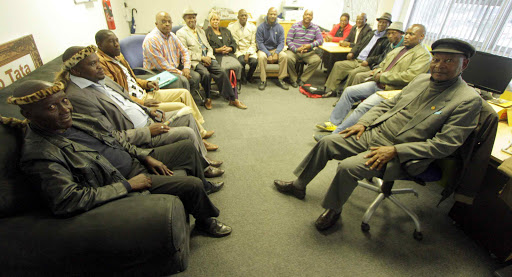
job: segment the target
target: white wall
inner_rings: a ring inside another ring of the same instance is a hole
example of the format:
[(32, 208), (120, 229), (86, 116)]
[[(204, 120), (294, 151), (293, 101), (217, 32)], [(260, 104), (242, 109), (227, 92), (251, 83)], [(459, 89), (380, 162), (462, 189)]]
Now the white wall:
[[(0, 44), (13, 40), (26, 35), (32, 34), (37, 46), (43, 62), (45, 63), (60, 55), (70, 46), (83, 46), (94, 44), (94, 35), (98, 30), (107, 28), (101, 0), (96, 0), (92, 2), (80, 4), (75, 4), (73, 0), (0, 0), (2, 7), (0, 11), (0, 24), (1, 28), (0, 39)], [(129, 28), (123, 16), (123, 11), (122, 0), (111, 0), (112, 8), (116, 25), (115, 33), (120, 37), (125, 37), (129, 35)]]
[[(68, 47), (76, 45), (86, 46), (94, 43), (94, 35), (98, 30), (107, 28), (101, 0), (76, 5), (73, 0), (0, 0), (2, 7), (0, 11), (0, 23), (2, 27), (0, 35), (0, 44), (10, 41), (29, 34), (33, 35), (43, 62), (47, 62), (62, 54)], [(130, 11), (134, 6), (138, 11), (136, 17), (137, 33), (148, 33), (154, 26), (154, 17), (156, 13), (162, 10), (169, 12), (173, 18), (174, 24), (182, 24), (181, 13), (185, 8), (192, 7), (198, 12), (198, 20), (204, 20), (212, 6), (228, 7), (235, 11), (244, 8), (255, 17), (266, 14), (268, 8), (274, 6), (280, 11), (283, 4), (282, 0), (218, 0), (214, 1), (194, 0), (184, 1), (152, 0), (149, 5), (147, 0), (111, 0), (116, 26), (115, 34), (121, 39), (129, 35), (129, 26), (127, 21), (132, 17)], [(314, 10), (314, 22), (328, 29), (337, 22), (343, 9), (344, 0), (322, 0), (320, 6), (314, 1), (305, 1), (305, 7)], [(385, 11), (392, 12), (394, 20), (398, 17), (405, 17), (404, 12), (408, 7), (409, 0), (378, 0), (378, 15)], [(128, 8), (124, 8), (124, 2), (128, 3)], [(373, 24), (374, 19), (369, 18), (369, 22)], [(399, 5), (404, 6), (398, 10)]]
[[(174, 1), (172, 3), (167, 0), (155, 0), (151, 1), (151, 5), (147, 5), (147, 0), (126, 0), (129, 9), (136, 8), (138, 12), (135, 17), (137, 28), (137, 33), (146, 33), (150, 31), (154, 28), (155, 16), (159, 11), (165, 11), (169, 13), (173, 20), (173, 25), (183, 25), (182, 14), (183, 10), (190, 7), (194, 9), (198, 14), (198, 23), (201, 24), (207, 17), (210, 9), (215, 6), (229, 8), (236, 12), (240, 9), (245, 9), (252, 14), (253, 18), (257, 18), (261, 15), (265, 15), (270, 7), (276, 7), (281, 13), (283, 4), (283, 0), (248, 0), (244, 1), (234, 0), (226, 0), (206, 1), (202, 0)], [(332, 25), (339, 22), (339, 17), (343, 12), (344, 4), (344, 0), (327, 0), (315, 1), (308, 0), (303, 2), (306, 9), (308, 8), (314, 10), (314, 17), (313, 22), (325, 28), (330, 29)], [(393, 4), (395, 0), (374, 0), (378, 2), (378, 10), (376, 14), (380, 16), (383, 12), (398, 13), (393, 15), (394, 18), (400, 18), (400, 10), (393, 12)], [(368, 21), (373, 26), (375, 18), (369, 18)], [(355, 15), (351, 15), (351, 21), (355, 21)], [(350, 3), (357, 3), (357, 0)], [(404, 0), (396, 0), (401, 2)]]

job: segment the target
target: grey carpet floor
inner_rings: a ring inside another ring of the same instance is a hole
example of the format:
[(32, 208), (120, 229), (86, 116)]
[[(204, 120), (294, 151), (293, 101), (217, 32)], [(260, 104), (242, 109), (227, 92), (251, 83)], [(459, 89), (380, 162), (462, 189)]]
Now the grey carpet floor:
[[(225, 187), (210, 197), (221, 212), (219, 219), (233, 227), (233, 235), (218, 239), (192, 233), (189, 268), (178, 276), (492, 276), (495, 264), (487, 252), (454, 226), (447, 214), (453, 202), (450, 198), (436, 208), (442, 188), (434, 184), (424, 187), (408, 182), (398, 182), (399, 187), (414, 187), (419, 193), (419, 198), (409, 195), (399, 196), (403, 202), (419, 215), (423, 225), (424, 241), (418, 242), (411, 237), (415, 226), (404, 213), (390, 203), (383, 203), (370, 222), (371, 228), (370, 233), (363, 233), (360, 228), (362, 216), (377, 194), (361, 188), (356, 189), (344, 208), (341, 221), (326, 233), (317, 232), (313, 222), (322, 212), (321, 201), (335, 173), (337, 162), (332, 160), (327, 166), (308, 186), (305, 201), (278, 193), (272, 184), (274, 179), (292, 180), (294, 169), (315, 143), (312, 136), (316, 132), (315, 123), (328, 120), (335, 98), (319, 99), (310, 99), (299, 93), (298, 89), (282, 90), (269, 79), (266, 90), (259, 91), (256, 84), (244, 85), (240, 98), (249, 108), (245, 110), (236, 109), (220, 98), (213, 100), (213, 109), (208, 111), (201, 108), (206, 121), (205, 129), (217, 131), (209, 141), (221, 146), (218, 151), (208, 153), (211, 158), (223, 160), (226, 174), (215, 179), (225, 181)], [(313, 84), (322, 84), (326, 75), (318, 70), (312, 79)]]

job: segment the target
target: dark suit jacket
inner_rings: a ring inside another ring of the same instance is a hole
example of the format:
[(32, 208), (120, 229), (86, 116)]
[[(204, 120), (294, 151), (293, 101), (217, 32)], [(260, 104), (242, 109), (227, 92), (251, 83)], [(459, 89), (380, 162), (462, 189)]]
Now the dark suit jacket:
[(370, 31), (371, 34), (372, 30), (371, 27), (367, 24), (365, 24), (362, 29), (358, 37), (358, 41), (355, 41), (356, 31), (357, 33), (357, 27), (354, 25), (351, 30), (348, 36), (344, 41), (346, 41), (350, 42), (350, 47), (353, 47), (365, 37)]
[[(117, 131), (124, 138), (130, 138), (129, 141), (136, 145), (148, 144), (151, 143), (151, 135), (148, 127), (134, 129), (134, 126), (127, 114), (117, 104), (101, 91), (91, 87), (82, 89), (72, 82), (69, 82), (66, 92), (76, 112), (88, 115), (98, 119), (103, 125)], [(113, 81), (108, 77), (105, 77), (105, 84), (112, 89), (130, 101), (138, 105), (145, 110), (148, 115), (150, 114), (148, 109), (132, 101), (126, 91), (118, 84)]]
[(234, 50), (228, 54), (228, 55), (236, 58), (234, 54), (235, 53), (237, 49), (237, 45), (231, 33), (227, 28), (221, 27), (219, 29), (221, 33), (222, 39), (222, 41), (220, 40), (211, 27), (208, 27), (208, 28), (205, 32), (209, 43), (213, 49), (216, 58), (220, 65), (221, 64), (223, 55), (215, 53), (215, 49), (219, 48), (225, 45), (228, 47), (230, 47)]

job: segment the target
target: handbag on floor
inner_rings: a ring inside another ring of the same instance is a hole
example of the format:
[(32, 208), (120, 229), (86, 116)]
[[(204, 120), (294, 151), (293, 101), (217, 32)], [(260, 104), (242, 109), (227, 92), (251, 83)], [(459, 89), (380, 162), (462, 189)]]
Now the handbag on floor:
[(236, 74), (234, 70), (230, 70), (229, 72), (230, 76), (229, 77), (231, 85), (232, 88), (235, 96), (235, 99), (238, 99), (238, 94), (239, 94), (238, 90)]

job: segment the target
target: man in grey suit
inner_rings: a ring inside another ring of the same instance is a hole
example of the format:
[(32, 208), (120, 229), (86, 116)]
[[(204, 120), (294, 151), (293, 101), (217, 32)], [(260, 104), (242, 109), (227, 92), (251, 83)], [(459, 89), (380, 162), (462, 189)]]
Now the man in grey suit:
[[(87, 47), (69, 47), (62, 56), (64, 64), (63, 69), (57, 76), (57, 80), (66, 84), (66, 92), (74, 107), (76, 112), (86, 114), (97, 118), (101, 123), (117, 132), (129, 142), (135, 145), (147, 148), (161, 146), (186, 139), (191, 140), (198, 151), (211, 165), (220, 165), (220, 162), (209, 160), (206, 156), (207, 151), (202, 140), (197, 126), (191, 114), (187, 114), (174, 118), (170, 124), (155, 123), (153, 119), (158, 116), (154, 112), (132, 101), (123, 87), (106, 77), (95, 53), (96, 47), (92, 45)], [(225, 171), (209, 166), (205, 172), (205, 177), (216, 177), (222, 175)], [(178, 111), (169, 112), (162, 116), (162, 122), (171, 119)]]
[[(357, 185), (357, 181), (366, 178), (379, 177), (385, 180), (394, 180), (407, 174), (416, 175), (424, 171), (433, 160), (448, 156), (461, 146), (476, 126), (481, 108), (481, 97), (461, 79), (461, 73), (467, 66), (470, 58), (475, 52), (474, 47), (463, 41), (452, 39), (442, 39), (433, 43), (432, 52), (434, 56), (430, 65), (430, 74), (419, 75), (394, 98), (383, 101), (369, 111), (355, 124), (339, 134), (335, 134), (322, 138), (309, 153), (293, 173), (299, 178), (290, 182), (275, 180), (274, 184), (280, 192), (292, 195), (302, 200), (305, 196), (306, 186), (325, 166), (330, 159), (340, 160), (335, 178), (332, 182), (322, 204), (325, 210), (315, 222), (318, 231), (332, 227), (340, 217), (342, 207)], [(413, 166), (408, 161), (421, 160)]]

